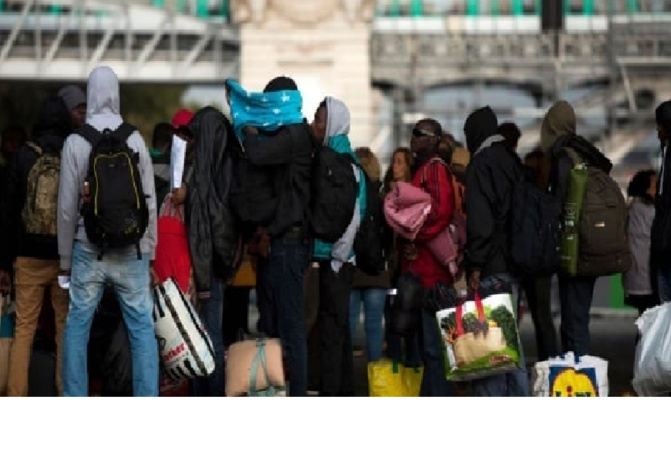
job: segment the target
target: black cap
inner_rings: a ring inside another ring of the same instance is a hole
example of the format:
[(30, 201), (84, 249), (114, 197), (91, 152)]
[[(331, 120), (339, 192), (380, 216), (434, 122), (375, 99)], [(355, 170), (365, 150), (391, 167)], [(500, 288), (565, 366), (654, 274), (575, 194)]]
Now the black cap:
[(285, 90), (298, 90), (297, 86), (294, 80), (288, 77), (284, 76), (279, 76), (274, 78), (268, 83), (264, 89), (264, 92), (280, 91)]

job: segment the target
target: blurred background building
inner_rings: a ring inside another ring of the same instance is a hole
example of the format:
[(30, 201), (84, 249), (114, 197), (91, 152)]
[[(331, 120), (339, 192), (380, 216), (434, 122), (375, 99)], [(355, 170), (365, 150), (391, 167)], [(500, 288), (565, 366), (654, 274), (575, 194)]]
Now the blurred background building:
[(538, 141), (540, 119), (550, 103), (561, 97), (575, 104), (582, 131), (606, 150), (611, 158), (624, 168), (623, 179), (640, 164), (653, 163), (656, 147), (651, 119), (653, 107), (671, 94), (666, 74), (671, 68), (671, 0), (302, 0), (118, 0), (0, 1), (0, 81), (84, 81), (91, 67), (101, 63), (112, 65), (124, 83), (179, 84), (189, 86), (184, 99), (225, 104), (221, 84), (226, 77), (235, 77), (250, 89), (259, 89), (274, 75), (283, 73), (295, 76), (306, 96), (305, 115), (310, 118), (322, 97), (329, 93), (346, 101), (353, 112), (353, 138), (356, 145), (369, 145), (386, 160), (394, 146), (408, 142), (409, 127), (420, 115), (438, 118), (457, 139), (463, 139), (462, 124), (469, 111), (486, 103), (493, 107), (502, 120), (514, 120), (523, 130), (520, 152), (530, 151)]

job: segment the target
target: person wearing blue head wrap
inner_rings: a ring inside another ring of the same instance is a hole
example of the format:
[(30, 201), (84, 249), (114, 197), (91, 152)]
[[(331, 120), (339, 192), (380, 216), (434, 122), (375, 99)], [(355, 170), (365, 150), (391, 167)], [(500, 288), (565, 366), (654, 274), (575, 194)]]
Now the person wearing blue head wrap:
[(307, 344), (304, 319), (304, 278), (310, 259), (309, 213), (312, 157), (314, 144), (311, 132), (302, 114), (302, 97), (294, 81), (286, 77), (279, 77), (270, 81), (262, 93), (245, 90), (237, 81), (227, 80), (226, 85), (234, 131), (241, 141), (245, 154), (243, 166), (247, 186), (241, 189), (250, 195), (241, 195), (247, 211), (271, 211), (264, 219), (251, 222), (257, 231), (254, 243), (270, 245), (258, 246), (257, 293), (261, 318), (259, 329), (268, 336), (279, 337), (287, 355), (288, 365), (291, 375), (288, 391), (290, 396), (305, 396), (307, 392)]

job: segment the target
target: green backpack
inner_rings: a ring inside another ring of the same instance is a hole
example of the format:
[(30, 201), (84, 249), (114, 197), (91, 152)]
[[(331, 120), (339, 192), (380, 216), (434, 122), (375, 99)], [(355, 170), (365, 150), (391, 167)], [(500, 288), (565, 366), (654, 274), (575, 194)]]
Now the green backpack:
[(585, 142), (572, 144), (568, 140), (568, 147), (573, 149), (567, 151), (574, 164), (569, 180), (564, 210), (563, 233), (561, 245), (561, 270), (570, 276), (576, 275), (597, 277), (613, 275), (627, 271), (631, 264), (631, 254), (627, 238), (627, 220), (628, 212), (624, 197), (619, 187), (603, 167), (603, 163), (589, 161), (600, 156), (606, 158), (595, 147), (591, 146), (591, 153), (585, 153)]

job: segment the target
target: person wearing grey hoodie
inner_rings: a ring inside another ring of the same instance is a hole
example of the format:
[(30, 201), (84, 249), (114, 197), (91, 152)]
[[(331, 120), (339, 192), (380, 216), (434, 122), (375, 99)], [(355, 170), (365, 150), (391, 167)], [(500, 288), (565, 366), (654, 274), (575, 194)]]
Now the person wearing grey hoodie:
[[(151, 291), (150, 262), (153, 262), (156, 242), (156, 203), (153, 173), (150, 156), (142, 136), (136, 131), (127, 138), (128, 146), (139, 154), (139, 168), (149, 212), (149, 224), (140, 242), (141, 260), (135, 246), (107, 250), (100, 260), (99, 250), (88, 241), (80, 211), (92, 145), (76, 132), (67, 138), (62, 153), (58, 208), (58, 245), (62, 285), (70, 288), (70, 304), (63, 341), (63, 380), (64, 396), (88, 396), (87, 346), (93, 316), (102, 296), (105, 285), (114, 286), (128, 331), (132, 356), (134, 396), (158, 396), (159, 374), (159, 357), (152, 316), (153, 300)], [(99, 131), (117, 129), (123, 122), (120, 112), (119, 81), (112, 68), (101, 66), (92, 70), (88, 78), (86, 123)]]
[[(356, 258), (353, 249), (354, 239), (365, 212), (365, 183), (358, 168), (353, 163), (352, 167), (359, 186), (359, 190), (352, 219), (342, 237), (334, 243), (328, 243), (315, 238), (313, 259), (319, 262), (319, 285), (320, 303), (318, 317), (320, 344), (320, 365), (321, 369), (320, 396), (354, 396), (353, 369), (353, 350), (349, 324), (350, 293), (352, 289)], [(312, 130), (316, 140), (323, 145), (359, 164), (359, 160), (349, 142), (350, 116), (349, 110), (343, 102), (328, 96), (316, 110)]]

